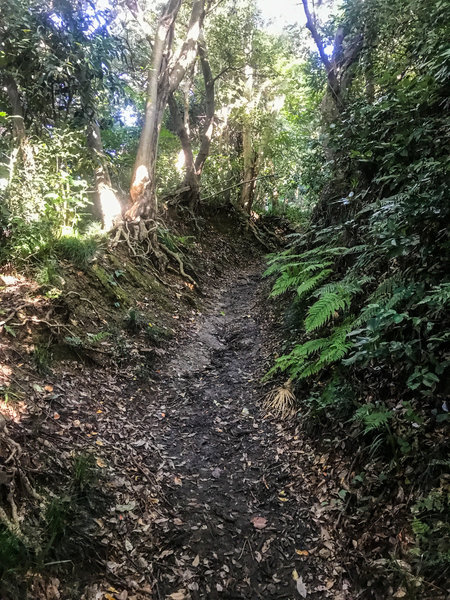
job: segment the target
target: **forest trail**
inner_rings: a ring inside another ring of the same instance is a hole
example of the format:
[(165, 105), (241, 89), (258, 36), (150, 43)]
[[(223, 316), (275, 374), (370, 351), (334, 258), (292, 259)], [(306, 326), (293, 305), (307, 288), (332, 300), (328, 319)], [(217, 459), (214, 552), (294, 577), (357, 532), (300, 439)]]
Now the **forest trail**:
[(245, 599), (315, 598), (314, 588), (319, 582), (305, 560), (316, 534), (301, 495), (303, 484), (296, 468), (295, 483), (291, 465), (297, 462), (295, 438), (284, 427), (269, 420), (262, 411), (262, 390), (259, 382), (263, 372), (267, 317), (267, 286), (261, 282), (261, 264), (251, 265), (215, 294), (197, 327), (189, 333), (172, 359), (161, 369), (155, 398), (159, 405), (148, 404), (147, 412), (160, 418), (147, 420), (150, 435), (160, 455), (158, 477), (164, 502), (169, 508), (170, 518), (159, 520), (153, 559), (156, 598), (191, 599), (237, 598)]

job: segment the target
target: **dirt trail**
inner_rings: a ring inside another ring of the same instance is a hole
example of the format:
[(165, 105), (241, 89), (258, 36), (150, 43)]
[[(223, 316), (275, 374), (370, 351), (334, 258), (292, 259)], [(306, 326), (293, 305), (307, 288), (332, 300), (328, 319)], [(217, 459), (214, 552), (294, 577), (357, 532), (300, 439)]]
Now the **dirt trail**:
[(290, 490), (291, 478), (289, 461), (284, 460), (285, 438), (281, 427), (266, 419), (261, 409), (261, 391), (259, 382), (264, 366), (264, 322), (266, 315), (259, 302), (267, 292), (261, 290), (261, 265), (253, 265), (216, 295), (196, 328), (183, 343), (176, 355), (161, 370), (157, 396), (160, 402), (160, 417), (155, 430), (154, 419), (147, 421), (161, 456), (159, 476), (166, 501), (170, 508), (171, 518), (159, 524), (157, 551), (152, 560), (157, 578), (156, 598), (180, 598), (205, 599), (224, 598), (257, 599), (300, 598), (303, 592), (301, 582), (297, 583), (292, 574), (295, 568), (307, 586), (311, 575), (305, 576), (304, 549), (310, 545), (314, 532), (304, 524), (304, 503)]

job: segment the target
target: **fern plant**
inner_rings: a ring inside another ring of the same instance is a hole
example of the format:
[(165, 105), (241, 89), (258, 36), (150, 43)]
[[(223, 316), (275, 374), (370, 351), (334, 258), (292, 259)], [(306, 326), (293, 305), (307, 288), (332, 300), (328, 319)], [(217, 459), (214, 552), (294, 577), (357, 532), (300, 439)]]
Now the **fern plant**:
[(329, 337), (317, 338), (309, 340), (305, 343), (296, 345), (291, 352), (278, 358), (273, 368), (268, 372), (267, 377), (269, 377), (277, 371), (288, 372), (289, 376), (293, 379), (301, 380), (312, 376), (318, 373), (323, 369), (342, 359), (346, 354), (351, 346), (351, 342), (347, 339), (347, 335), (352, 326), (351, 319), (335, 329)]

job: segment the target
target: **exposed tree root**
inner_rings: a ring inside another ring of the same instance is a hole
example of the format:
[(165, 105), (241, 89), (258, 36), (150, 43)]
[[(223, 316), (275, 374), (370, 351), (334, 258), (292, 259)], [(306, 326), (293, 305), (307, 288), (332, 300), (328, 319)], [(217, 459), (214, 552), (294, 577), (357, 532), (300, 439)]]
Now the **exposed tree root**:
[(252, 222), (251, 218), (249, 218), (247, 223), (247, 227), (251, 230), (254, 236), (258, 241), (261, 245), (269, 251), (273, 251), (273, 247), (265, 241), (263, 237), (260, 234), (256, 225)]
[[(145, 220), (142, 219), (136, 222), (130, 222), (124, 221), (118, 225), (112, 243), (112, 247), (116, 246), (121, 242), (125, 242), (134, 258), (149, 258), (154, 257), (157, 267), (164, 272), (168, 266), (169, 257), (175, 260), (178, 264), (179, 268), (179, 272), (183, 278), (196, 287), (198, 283), (188, 274), (186, 273), (184, 264), (180, 254), (171, 250), (164, 245), (159, 243), (157, 236), (158, 227), (165, 224), (160, 220)], [(161, 280), (166, 286), (166, 282)]]
[(162, 246), (164, 251), (166, 253), (177, 261), (179, 265), (179, 271), (182, 276), (189, 281), (192, 285), (197, 286), (197, 282), (189, 275), (185, 272), (184, 265), (182, 260), (179, 254), (172, 251), (165, 246)]
[(13, 309), (6, 319), (0, 321), (0, 332), (3, 327), (6, 324), (14, 318), (16, 314), (25, 308), (30, 307), (28, 306), (33, 306), (33, 303), (29, 302), (27, 302)]
[(103, 318), (100, 315), (95, 306), (93, 302), (87, 298), (80, 296), (82, 295), (75, 291), (70, 291), (65, 294), (66, 298), (72, 295), (77, 296), (80, 300), (85, 302), (89, 304), (99, 320), (103, 322), (105, 322)]
[(0, 506), (0, 523), (4, 525), (12, 534), (23, 542), (27, 547), (29, 544), (29, 542), (25, 535), (22, 532), (18, 520), (13, 519), (9, 518), (5, 510)]
[(265, 225), (261, 223), (260, 226), (266, 233), (268, 235), (274, 239), (275, 241), (276, 239), (277, 244), (281, 245), (283, 242), (282, 238), (273, 231), (272, 231)]
[(125, 242), (132, 255), (137, 258), (153, 258), (160, 270), (163, 272), (167, 269), (167, 258), (161, 250), (160, 245), (157, 238), (158, 222), (152, 219), (145, 220), (140, 218), (138, 221), (122, 221), (116, 227), (114, 237), (111, 244), (114, 249), (120, 242)]
[[(1, 472), (3, 480), (8, 481), (9, 490), (7, 498), (10, 508), (10, 517), (4, 508), (0, 506), (0, 523), (4, 525), (12, 534), (23, 542), (26, 546), (30, 546), (30, 542), (21, 529), (19, 511), (17, 507), (17, 482), (20, 481), (27, 494), (38, 502), (42, 502), (44, 499), (33, 487), (27, 476), (20, 467), (18, 460), (23, 453), (22, 447), (9, 436), (4, 416), (0, 415), (0, 442), (3, 443), (10, 452), (9, 456), (4, 462), (4, 468)], [(8, 463), (13, 463), (7, 468)]]

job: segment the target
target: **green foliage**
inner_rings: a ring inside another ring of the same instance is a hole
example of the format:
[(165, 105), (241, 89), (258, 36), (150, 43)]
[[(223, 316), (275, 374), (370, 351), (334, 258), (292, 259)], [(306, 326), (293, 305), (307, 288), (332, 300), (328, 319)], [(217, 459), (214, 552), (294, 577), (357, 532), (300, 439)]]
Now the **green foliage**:
[(112, 335), (110, 332), (106, 331), (100, 331), (95, 334), (91, 333), (87, 333), (87, 337), (90, 343), (95, 345), (110, 337)]
[(139, 332), (143, 326), (144, 322), (144, 317), (135, 308), (130, 308), (125, 317), (125, 327), (130, 333), (135, 334)]
[(79, 268), (85, 268), (94, 257), (99, 247), (99, 241), (96, 237), (80, 236), (62, 236), (60, 239), (56, 240), (53, 246), (54, 253), (60, 258), (67, 260), (75, 266)]
[(34, 347), (33, 354), (33, 359), (37, 370), (40, 374), (44, 375), (50, 373), (50, 367), (52, 360), (52, 354), (48, 344), (41, 343), (37, 343)]
[(95, 457), (91, 454), (83, 453), (75, 455), (73, 462), (73, 483), (74, 489), (83, 492), (96, 484), (98, 480), (98, 471), (95, 464)]
[(350, 384), (338, 373), (335, 373), (325, 386), (312, 389), (309, 396), (304, 399), (304, 405), (306, 409), (307, 421), (315, 424), (315, 420), (324, 421), (328, 419), (345, 418), (349, 415), (353, 403), (354, 391)]
[(21, 540), (20, 540), (2, 525), (0, 528), (0, 592), (4, 594), (8, 593), (8, 597), (17, 598), (24, 597), (25, 587), (23, 583), (23, 579), (25, 575), (26, 569), (30, 562), (30, 553)]
[(79, 230), (86, 213), (86, 209), (89, 204), (87, 193), (87, 181), (78, 175), (88, 164), (84, 147), (80, 136), (66, 130), (54, 130), (47, 140), (29, 142), (29, 150), (34, 156), (34, 163), (40, 167), (31, 173), (23, 170), (23, 164), (17, 164), (12, 178), (7, 186), (0, 190), (0, 197), (5, 209), (1, 216), (0, 226), (7, 235), (0, 256), (2, 260), (8, 259), (20, 264), (45, 255), (55, 246), (55, 241), (59, 239), (61, 252), (72, 252), (76, 259), (83, 260), (75, 248), (69, 249), (70, 242), (62, 238), (70, 239)]
[[(269, 259), (267, 275), (277, 276), (271, 295), (294, 299), (296, 320), (291, 326), (292, 335), (290, 349), (276, 361), (269, 375), (281, 369), (296, 381), (303, 426), (326, 425), (345, 446), (358, 443), (367, 470), (383, 471), (384, 488), (375, 494), (368, 481), (360, 482), (362, 490), (354, 499), (356, 515), (364, 515), (366, 497), (376, 495), (376, 514), (395, 501), (390, 490), (408, 488), (407, 506), (418, 493), (424, 496), (414, 504), (410, 527), (416, 538), (414, 573), (443, 588), (449, 558), (448, 491), (445, 478), (446, 426), (448, 419), (448, 379), (450, 371), (448, 227), (450, 216), (448, 193), (449, 154), (444, 141), (449, 126), (447, 90), (450, 73), (450, 56), (443, 41), (449, 37), (448, 3), (404, 0), (362, 2), (351, 0), (343, 5), (342, 20), (353, 35), (363, 34), (365, 43), (355, 62), (342, 103), (326, 114), (318, 137), (329, 160), (327, 168), (316, 175), (322, 191), (310, 221), (300, 234), (292, 236), (289, 249)], [(309, 70), (311, 86), (325, 91), (326, 82), (313, 78), (313, 60)], [(422, 589), (413, 588), (411, 597), (421, 597)], [(345, 381), (349, 391), (343, 395), (339, 381)], [(367, 83), (373, 83), (373, 96), (369, 93)], [(321, 32), (331, 32), (330, 22)]]
[[(428, 494), (424, 495), (414, 503), (411, 510), (413, 515), (412, 530), (415, 536), (415, 547), (410, 551), (413, 556), (422, 567), (430, 568), (447, 569), (450, 563), (450, 523), (448, 518), (450, 507), (450, 487), (444, 484), (440, 487), (431, 489)], [(446, 467), (450, 466), (447, 461)]]
[(374, 430), (387, 427), (390, 419), (393, 415), (392, 411), (388, 409), (386, 405), (382, 404), (376, 405), (372, 403), (368, 403), (358, 408), (354, 414), (353, 419), (362, 423), (364, 427), (364, 433), (368, 433)]

